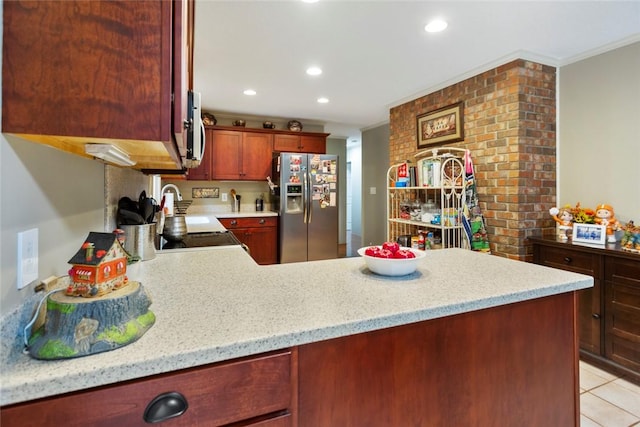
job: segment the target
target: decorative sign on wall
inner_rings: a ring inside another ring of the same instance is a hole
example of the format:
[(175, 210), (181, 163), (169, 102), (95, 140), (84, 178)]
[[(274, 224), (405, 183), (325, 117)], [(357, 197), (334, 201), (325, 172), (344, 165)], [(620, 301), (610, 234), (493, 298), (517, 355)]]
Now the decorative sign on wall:
[(219, 187), (209, 187), (201, 188), (194, 187), (192, 190), (192, 199), (201, 198), (219, 198)]
[(417, 146), (419, 149), (430, 145), (456, 142), (464, 139), (463, 112), (463, 101), (431, 112), (429, 112), (417, 117)]

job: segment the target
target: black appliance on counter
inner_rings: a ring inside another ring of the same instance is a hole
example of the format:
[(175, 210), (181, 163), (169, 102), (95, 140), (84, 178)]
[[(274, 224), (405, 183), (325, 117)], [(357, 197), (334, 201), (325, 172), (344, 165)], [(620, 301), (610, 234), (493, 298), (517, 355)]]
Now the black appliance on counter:
[(188, 233), (184, 239), (180, 241), (168, 241), (161, 236), (157, 236), (155, 244), (157, 250), (159, 251), (173, 249), (221, 246), (240, 245), (246, 248), (231, 231), (222, 231), (220, 232), (206, 232)]

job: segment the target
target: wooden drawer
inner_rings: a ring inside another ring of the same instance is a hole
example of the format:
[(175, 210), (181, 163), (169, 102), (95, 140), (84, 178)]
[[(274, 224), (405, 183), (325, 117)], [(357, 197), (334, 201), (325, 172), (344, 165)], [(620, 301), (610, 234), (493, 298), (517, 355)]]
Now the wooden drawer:
[(630, 285), (636, 284), (635, 285), (640, 288), (640, 256), (637, 260), (615, 257), (607, 257), (605, 264), (605, 280), (609, 281), (624, 282)]
[(238, 228), (272, 227), (277, 227), (277, 216), (271, 217), (250, 217), (228, 218), (219, 218), (220, 223), (227, 229), (232, 230)]
[(568, 271), (589, 275), (597, 278), (600, 273), (600, 255), (563, 248), (550, 247), (546, 246), (540, 248), (539, 264)]
[[(3, 427), (24, 426), (149, 426), (142, 418), (147, 405), (159, 395), (170, 392), (178, 392), (184, 396), (188, 404), (187, 410), (181, 415), (166, 423), (174, 427), (203, 426), (218, 426), (262, 416), (254, 425), (281, 427), (287, 426), (289, 417), (284, 416), (292, 401), (291, 352), (285, 351), (182, 371), (71, 394), (2, 408), (0, 423)], [(277, 417), (269, 421), (267, 414), (280, 412)]]
[(292, 427), (292, 415), (288, 413), (283, 415), (269, 418), (258, 421), (256, 421), (246, 425), (246, 427)]

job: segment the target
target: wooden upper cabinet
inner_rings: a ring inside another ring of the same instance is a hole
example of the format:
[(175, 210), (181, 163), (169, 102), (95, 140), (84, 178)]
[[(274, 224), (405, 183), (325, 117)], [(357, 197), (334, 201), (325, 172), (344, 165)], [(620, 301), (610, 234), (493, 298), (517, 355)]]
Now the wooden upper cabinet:
[(301, 152), (309, 153), (326, 154), (326, 136), (320, 136), (300, 135), (300, 142)]
[(278, 134), (274, 136), (274, 150), (284, 152), (298, 152), (300, 148), (300, 135)]
[(206, 149), (210, 149), (211, 159), (211, 170), (213, 179), (239, 179), (241, 175), (241, 162), (243, 134), (241, 132), (225, 131), (213, 131), (211, 142)]
[(187, 170), (187, 180), (239, 180), (262, 181), (272, 174), (271, 167), (274, 152), (299, 152), (324, 154), (326, 150), (326, 138), (329, 134), (321, 133), (297, 133), (259, 129), (222, 126), (209, 126), (205, 128), (206, 138), (206, 149), (200, 167)]
[(311, 135), (307, 134), (298, 135), (292, 134), (274, 134), (274, 150), (281, 152), (299, 152), (325, 154), (326, 152), (326, 134)]
[(265, 133), (244, 133), (242, 145), (242, 165), (240, 179), (247, 180), (266, 180), (266, 177), (271, 175), (271, 171), (273, 147), (273, 136)]
[[(2, 131), (84, 155), (84, 143), (110, 141), (129, 152), (138, 163), (135, 168), (158, 168), (175, 169), (181, 167), (180, 151), (174, 138), (174, 126), (180, 140), (182, 131), (180, 123), (186, 116), (186, 97), (190, 56), (189, 19), (193, 0), (121, 2), (89, 0), (60, 2), (38, 1), (32, 2), (4, 1), (2, 93)], [(175, 86), (179, 92), (176, 96), (175, 111), (171, 96)], [(180, 50), (174, 59), (174, 49)]]
[[(220, 130), (212, 130), (207, 132), (208, 137), (206, 158), (210, 165), (210, 179), (219, 180), (265, 180), (271, 173), (271, 161), (273, 149), (273, 136), (269, 133)], [(190, 172), (189, 179), (197, 179)]]

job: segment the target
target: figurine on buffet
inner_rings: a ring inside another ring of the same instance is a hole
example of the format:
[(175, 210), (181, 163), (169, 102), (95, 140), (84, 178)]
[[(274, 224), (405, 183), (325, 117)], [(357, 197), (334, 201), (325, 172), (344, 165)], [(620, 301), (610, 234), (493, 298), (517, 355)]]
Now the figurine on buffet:
[(561, 208), (554, 207), (549, 210), (550, 214), (557, 223), (558, 237), (561, 240), (568, 240), (568, 234), (570, 229), (571, 231), (574, 218), (572, 208), (568, 205)]
[(606, 204), (601, 204), (596, 207), (595, 220), (596, 224), (604, 225), (606, 227), (607, 241), (609, 243), (616, 243), (615, 231), (620, 228), (620, 224), (615, 218), (613, 209), (610, 205)]
[(621, 239), (621, 249), (639, 253), (640, 253), (640, 226), (635, 226), (634, 221), (630, 220), (626, 225), (620, 227), (625, 231)]

